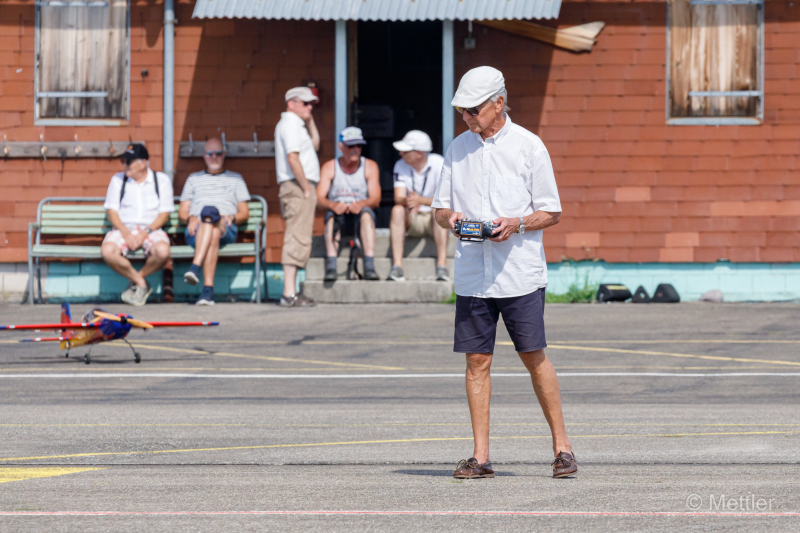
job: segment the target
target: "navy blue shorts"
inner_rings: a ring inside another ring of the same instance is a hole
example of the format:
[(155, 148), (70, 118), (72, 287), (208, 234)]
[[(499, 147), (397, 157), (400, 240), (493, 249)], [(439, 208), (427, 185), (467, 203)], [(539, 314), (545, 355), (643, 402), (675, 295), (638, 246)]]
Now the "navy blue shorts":
[[(238, 234), (238, 227), (234, 224), (227, 227), (225, 234), (221, 235), (219, 242), (221, 248), (228, 244), (231, 244), (236, 242)], [(185, 240), (187, 244), (195, 249), (197, 232), (195, 235), (190, 235), (187, 226), (185, 230)]]
[(463, 353), (494, 353), (497, 323), (500, 314), (502, 314), (505, 325), (517, 352), (531, 352), (547, 347), (543, 316), (545, 304), (545, 289), (541, 288), (527, 295), (505, 298), (482, 298), (457, 295), (455, 321), (454, 352)]

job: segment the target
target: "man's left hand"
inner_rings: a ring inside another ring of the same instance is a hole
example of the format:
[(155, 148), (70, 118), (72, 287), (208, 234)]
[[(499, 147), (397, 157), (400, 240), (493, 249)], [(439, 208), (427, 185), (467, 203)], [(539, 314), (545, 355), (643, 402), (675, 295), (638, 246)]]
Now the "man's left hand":
[(488, 239), (494, 242), (500, 242), (508, 240), (512, 234), (517, 233), (520, 227), (520, 219), (516, 217), (500, 217), (500, 218), (493, 220), (492, 223), (498, 226), (493, 233), (493, 237)]
[(139, 231), (135, 236), (134, 234), (134, 239), (136, 243), (136, 247), (131, 251), (134, 251), (140, 249), (145, 241), (149, 235), (146, 230), (141, 230), (143, 231)]
[(234, 217), (229, 215), (224, 215), (223, 218), (224, 219), (226, 228), (231, 226), (234, 222)]
[(356, 215), (360, 214), (361, 211), (363, 206), (362, 206), (361, 202), (355, 202), (348, 205), (347, 211), (352, 214)]

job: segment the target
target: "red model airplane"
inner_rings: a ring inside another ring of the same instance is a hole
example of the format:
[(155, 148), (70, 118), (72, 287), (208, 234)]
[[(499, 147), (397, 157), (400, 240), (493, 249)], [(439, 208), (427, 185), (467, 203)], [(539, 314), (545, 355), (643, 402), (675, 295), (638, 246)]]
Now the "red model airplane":
[(60, 341), (60, 347), (67, 350), (66, 357), (69, 357), (69, 350), (79, 346), (90, 345), (89, 353), (85, 354), (84, 360), (87, 365), (91, 362), (90, 355), (92, 345), (104, 342), (120, 339), (127, 343), (133, 350), (135, 363), (141, 362), (141, 356), (125, 338), (133, 327), (148, 329), (160, 327), (213, 326), (217, 326), (220, 322), (144, 322), (124, 314), (115, 315), (107, 312), (101, 308), (93, 308), (84, 315), (79, 323), (73, 323), (69, 303), (62, 303), (61, 323), (56, 324), (16, 325), (0, 326), (0, 330), (58, 330), (61, 334), (57, 337), (45, 337), (21, 340), (21, 342), (37, 342)]

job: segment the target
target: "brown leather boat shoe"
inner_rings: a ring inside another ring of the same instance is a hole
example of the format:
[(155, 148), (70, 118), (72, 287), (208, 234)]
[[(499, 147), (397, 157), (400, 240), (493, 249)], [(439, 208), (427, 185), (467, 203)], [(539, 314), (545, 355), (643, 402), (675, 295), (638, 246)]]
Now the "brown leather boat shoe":
[(567, 452), (559, 452), (555, 460), (551, 464), (553, 467), (553, 477), (556, 478), (571, 476), (576, 474), (578, 469), (576, 460), (574, 454)]
[(491, 462), (487, 460), (487, 462), (483, 464), (479, 464), (475, 458), (471, 458), (467, 460), (461, 460), (458, 464), (452, 476), (457, 479), (495, 478), (495, 474), (492, 468)]

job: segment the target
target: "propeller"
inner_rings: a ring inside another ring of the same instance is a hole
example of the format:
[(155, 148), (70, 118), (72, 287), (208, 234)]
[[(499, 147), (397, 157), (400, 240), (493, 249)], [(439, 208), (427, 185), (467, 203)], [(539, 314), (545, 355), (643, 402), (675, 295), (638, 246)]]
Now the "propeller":
[(151, 324), (138, 320), (124, 316), (119, 316), (108, 313), (96, 310), (95, 309), (94, 314), (99, 317), (123, 323), (124, 324), (128, 323), (135, 327), (146, 329), (153, 329), (153, 326)]

